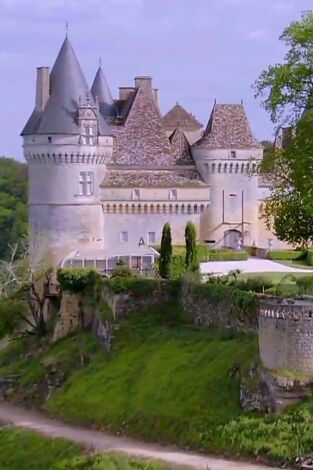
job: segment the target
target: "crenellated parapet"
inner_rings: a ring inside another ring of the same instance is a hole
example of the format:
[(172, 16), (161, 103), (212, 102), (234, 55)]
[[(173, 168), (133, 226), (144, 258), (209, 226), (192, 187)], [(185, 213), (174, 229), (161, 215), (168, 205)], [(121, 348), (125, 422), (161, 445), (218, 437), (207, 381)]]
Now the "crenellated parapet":
[(120, 203), (120, 200), (118, 203), (112, 202), (103, 205), (103, 212), (109, 214), (167, 214), (171, 215), (186, 214), (201, 214), (209, 207), (208, 203), (197, 204), (175, 203), (177, 204), (165, 203), (148, 203), (146, 204), (142, 202), (138, 203), (126, 203), (128, 202)]
[(106, 153), (100, 153), (96, 152), (92, 153), (70, 153), (72, 154), (64, 153), (41, 153), (25, 152), (24, 154), (26, 161), (30, 164), (44, 164), (49, 165), (72, 164), (81, 164), (102, 165), (108, 162), (110, 155)]

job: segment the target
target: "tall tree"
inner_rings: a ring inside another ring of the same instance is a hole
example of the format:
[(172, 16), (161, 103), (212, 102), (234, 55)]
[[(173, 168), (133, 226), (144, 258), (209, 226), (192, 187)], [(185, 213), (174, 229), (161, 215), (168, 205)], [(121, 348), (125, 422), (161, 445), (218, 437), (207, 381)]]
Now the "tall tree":
[(190, 220), (186, 225), (185, 232), (186, 254), (185, 261), (186, 269), (190, 268), (192, 266), (196, 265), (197, 261), (197, 257), (196, 236), (196, 229), (194, 225)]
[(301, 20), (292, 22), (284, 31), (280, 38), (288, 48), (284, 63), (271, 66), (261, 74), (255, 84), (257, 96), (262, 98), (264, 107), (270, 114), (272, 122), (277, 125), (277, 131), (281, 126), (292, 125), (288, 139), (288, 144), (274, 150), (267, 159), (267, 171), (272, 172), (273, 188), (270, 196), (266, 201), (264, 216), (268, 228), (273, 229), (279, 238), (292, 244), (305, 246), (313, 243), (313, 111), (313, 12), (307, 12), (302, 15)]
[(14, 246), (15, 244), (22, 245), (19, 241), (27, 235), (28, 221), (27, 198), (27, 165), (9, 158), (0, 157), (0, 259), (8, 258), (10, 255), (10, 246)]
[(162, 235), (160, 252), (159, 263), (159, 272), (161, 277), (167, 279), (171, 277), (172, 259), (172, 245), (171, 228), (169, 223), (166, 223), (163, 228)]

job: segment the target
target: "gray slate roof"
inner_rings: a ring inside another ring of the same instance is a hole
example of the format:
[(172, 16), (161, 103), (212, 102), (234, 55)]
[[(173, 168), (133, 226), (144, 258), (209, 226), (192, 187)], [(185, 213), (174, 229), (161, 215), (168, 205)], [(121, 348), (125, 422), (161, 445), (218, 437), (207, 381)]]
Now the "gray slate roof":
[(93, 83), (91, 88), (91, 92), (94, 98), (98, 98), (100, 112), (103, 117), (112, 117), (116, 116), (117, 112), (116, 107), (114, 102), (109, 88), (101, 66), (100, 65), (97, 72)]
[(115, 169), (111, 168), (107, 170), (106, 175), (100, 186), (103, 188), (117, 187), (115, 188), (132, 188), (130, 187), (140, 188), (163, 187), (167, 188), (178, 187), (208, 187), (201, 179), (195, 168), (187, 169), (180, 169), (158, 170), (140, 170), (137, 168), (133, 170), (119, 169), (117, 165)]
[(205, 148), (263, 148), (260, 142), (253, 135), (248, 122), (243, 105), (236, 104), (215, 104), (212, 111), (208, 124), (203, 136), (194, 146)]
[[(77, 112), (79, 97), (85, 98), (86, 94), (89, 93), (89, 88), (73, 48), (67, 36), (66, 36), (51, 72), (50, 77), (50, 96), (44, 110), (40, 112), (35, 109), (32, 114), (22, 132), (22, 135), (39, 134), (79, 134), (80, 130), (77, 124)], [(108, 128), (103, 118), (99, 120), (99, 128), (101, 134), (109, 134)], [(95, 105), (93, 98), (91, 104)]]
[(184, 131), (195, 131), (200, 129), (203, 127), (201, 123), (197, 121), (197, 119), (190, 113), (189, 113), (177, 102), (175, 106), (168, 111), (162, 118), (163, 127), (167, 130), (172, 131), (178, 127), (178, 125), (182, 127)]

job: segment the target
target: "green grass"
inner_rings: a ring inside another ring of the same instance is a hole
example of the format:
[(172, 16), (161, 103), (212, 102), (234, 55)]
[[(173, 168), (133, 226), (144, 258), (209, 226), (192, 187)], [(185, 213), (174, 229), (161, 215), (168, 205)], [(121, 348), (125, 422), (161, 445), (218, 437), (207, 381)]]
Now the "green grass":
[(0, 427), (0, 466), (1, 470), (80, 470), (169, 470), (174, 468), (160, 463), (153, 463), (150, 461), (144, 461), (133, 458), (128, 458), (116, 455), (89, 455), (80, 447), (62, 439), (50, 439), (39, 435), (39, 434), (9, 427)]
[[(260, 455), (276, 462), (291, 462), (299, 451), (310, 452), (313, 446), (312, 401), (307, 402), (278, 416), (274, 415), (267, 416), (257, 413), (243, 413), (239, 403), (240, 378), (231, 378), (230, 370), (237, 365), (243, 373), (252, 363), (258, 362), (258, 341), (256, 336), (226, 332), (205, 331), (184, 324), (182, 313), (176, 305), (163, 306), (123, 321), (115, 334), (113, 351), (110, 356), (98, 347), (88, 332), (69, 337), (51, 346), (43, 343), (35, 348), (31, 343), (14, 344), (0, 354), (0, 376), (22, 370), (22, 378), (12, 398), (26, 397), (27, 401), (33, 403), (33, 395), (45, 410), (60, 418), (101, 428), (151, 441), (173, 444), (209, 452), (256, 457)], [(43, 363), (58, 360), (58, 367), (66, 372), (66, 382), (47, 403), (33, 384), (44, 382)]]

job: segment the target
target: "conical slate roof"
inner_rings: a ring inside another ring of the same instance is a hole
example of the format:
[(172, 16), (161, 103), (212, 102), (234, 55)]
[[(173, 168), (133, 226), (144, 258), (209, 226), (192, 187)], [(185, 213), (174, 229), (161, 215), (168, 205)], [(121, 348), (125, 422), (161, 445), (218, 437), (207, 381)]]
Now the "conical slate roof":
[(98, 70), (91, 88), (91, 92), (95, 100), (97, 97), (100, 111), (103, 117), (109, 117), (116, 116), (116, 107), (113, 100), (111, 93), (106, 80), (101, 66), (99, 66)]
[(84, 98), (89, 91), (88, 86), (73, 48), (69, 40), (68, 36), (66, 36), (56, 60), (50, 75), (50, 95), (46, 107), (42, 112), (34, 111), (22, 132), (22, 135), (29, 134), (79, 134), (80, 131), (76, 120), (79, 97)]
[(235, 104), (215, 104), (212, 111), (207, 127), (202, 138), (194, 145), (198, 147), (209, 148), (263, 148), (259, 141), (254, 136), (250, 128), (243, 105)]

